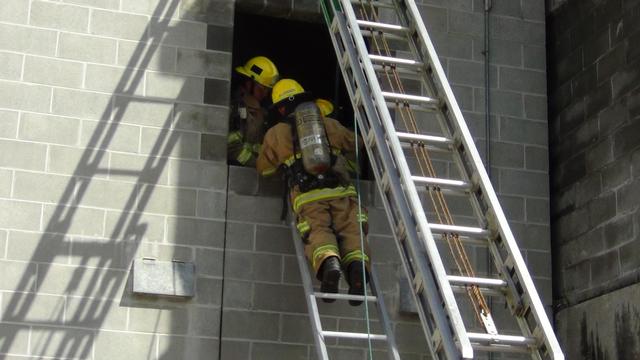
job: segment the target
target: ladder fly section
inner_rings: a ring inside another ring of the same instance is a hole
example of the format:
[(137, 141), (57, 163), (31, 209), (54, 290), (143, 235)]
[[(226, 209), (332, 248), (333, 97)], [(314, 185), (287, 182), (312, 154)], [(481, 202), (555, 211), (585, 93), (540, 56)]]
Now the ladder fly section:
[[(477, 359), (480, 352), (507, 353), (510, 358), (519, 357), (560, 360), (564, 358), (552, 328), (471, 136), (417, 8), (414, 0), (323, 0), (321, 4), (346, 85), (401, 258), (405, 272), (411, 283), (419, 317), (434, 359)], [(479, 247), (489, 255), (493, 269), (486, 278), (479, 277), (471, 259)], [(514, 329), (493, 319), (490, 303), (494, 300), (508, 305), (506, 311)]]
[[(326, 345), (326, 340), (330, 338), (360, 340), (364, 345), (367, 341), (376, 342), (385, 342), (387, 346), (387, 352), (389, 360), (400, 360), (394, 337), (392, 330), (392, 325), (387, 313), (383, 297), (378, 291), (378, 281), (374, 266), (372, 264), (369, 276), (369, 284), (371, 289), (372, 295), (355, 295), (336, 293), (323, 293), (314, 290), (313, 283), (304, 253), (303, 242), (298, 233), (294, 221), (291, 226), (295, 248), (308, 309), (317, 356), (317, 360), (328, 360), (329, 357)], [(340, 301), (355, 300), (365, 301), (376, 304), (379, 320), (384, 331), (384, 334), (373, 334), (365, 333), (323, 330), (317, 301), (322, 298), (340, 300)]]

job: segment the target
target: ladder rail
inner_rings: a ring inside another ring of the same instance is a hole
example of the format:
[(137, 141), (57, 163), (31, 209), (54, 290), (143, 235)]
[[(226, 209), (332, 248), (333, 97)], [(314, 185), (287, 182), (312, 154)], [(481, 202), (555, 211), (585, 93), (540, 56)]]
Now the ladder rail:
[[(351, 299), (355, 296), (340, 296), (341, 294), (336, 294), (332, 296), (328, 294), (317, 296), (313, 288), (313, 284), (306, 258), (304, 252), (302, 240), (297, 232), (295, 224), (292, 223), (291, 227), (296, 255), (304, 290), (309, 313), (318, 360), (329, 360), (328, 352), (325, 341), (325, 337), (332, 337), (345, 332), (329, 331), (324, 330), (323, 331), (317, 303), (317, 298)], [(371, 266), (369, 280), (372, 296), (367, 296), (367, 300), (371, 298), (375, 299), (378, 312), (379, 320), (385, 332), (384, 339), (379, 335), (371, 334), (371, 340), (382, 340), (386, 341), (389, 360), (400, 360), (400, 356), (396, 344), (395, 337), (392, 330), (391, 323), (383, 296), (378, 292), (378, 277), (374, 266)], [(367, 334), (363, 334), (352, 335), (351, 338), (368, 339)]]
[(426, 46), (430, 63), (435, 77), (437, 78), (436, 85), (439, 85), (444, 93), (444, 99), (450, 112), (452, 113), (453, 123), (459, 134), (459, 139), (464, 146), (478, 176), (478, 184), (488, 200), (486, 205), (493, 211), (499, 232), (505, 244), (505, 248), (515, 263), (515, 269), (524, 289), (524, 295), (530, 303), (536, 321), (540, 324), (549, 353), (554, 360), (563, 360), (564, 356), (534, 284), (532, 278), (527, 269), (526, 264), (520, 252), (503, 210), (499, 202), (490, 180), (461, 111), (445, 75), (444, 71), (415, 2), (411, 0), (400, 0), (405, 2), (410, 13), (418, 36)]
[[(445, 308), (454, 336), (457, 340), (461, 358), (473, 358), (473, 349), (465, 330), (463, 321), (452, 289), (446, 277), (446, 272), (436, 244), (428, 224), (424, 210), (414, 183), (411, 179), (411, 173), (399, 140), (395, 133), (395, 127), (391, 121), (391, 116), (377, 79), (376, 73), (370, 60), (366, 55), (368, 51), (349, 0), (341, 0), (342, 8), (346, 13), (346, 20), (354, 34), (353, 39), (359, 55), (358, 59), (361, 63), (374, 99), (375, 108), (381, 113), (380, 120), (387, 136), (387, 141), (400, 174), (401, 181), (419, 230), (422, 235), (421, 240), (429, 258), (435, 279), (441, 292), (445, 304)], [(450, 347), (447, 351), (450, 358), (456, 357)], [(447, 328), (439, 326), (440, 330)], [(365, 102), (369, 99), (363, 99)]]

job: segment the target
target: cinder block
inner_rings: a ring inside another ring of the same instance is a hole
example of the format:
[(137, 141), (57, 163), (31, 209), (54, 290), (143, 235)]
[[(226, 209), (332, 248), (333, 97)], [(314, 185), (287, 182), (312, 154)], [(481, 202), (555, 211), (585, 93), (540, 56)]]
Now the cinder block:
[(252, 350), (252, 359), (257, 360), (268, 360), (291, 359), (307, 359), (308, 350), (307, 346), (286, 344), (268, 343), (253, 343)]
[[(450, 59), (449, 63), (448, 80), (455, 84), (467, 85), (477, 87), (484, 87), (484, 64), (480, 62)], [(493, 89), (497, 86), (497, 68), (492, 67), (490, 71), (490, 84)]]
[(500, 140), (509, 141), (519, 143), (525, 143), (544, 146), (548, 146), (548, 131), (547, 124), (543, 122), (538, 122), (521, 119), (506, 117), (502, 117), (500, 120)]
[[(48, 172), (69, 175), (100, 178), (105, 178), (108, 174), (97, 174), (95, 171), (97, 167), (103, 169), (108, 167), (108, 155), (103, 151), (91, 149), (82, 149), (60, 146), (49, 146)], [(96, 166), (92, 166), (91, 160), (97, 161)], [(86, 158), (82, 161), (84, 155)]]
[(602, 173), (603, 190), (607, 190), (614, 189), (624, 184), (632, 179), (631, 174), (631, 163), (628, 157), (619, 159), (612, 164), (603, 168)]
[(452, 89), (457, 102), (461, 110), (467, 111), (473, 111), (473, 87), (467, 86), (462, 86), (452, 85)]
[(546, 94), (546, 73), (542, 71), (523, 70), (514, 68), (502, 67), (500, 69), (500, 88), (506, 90), (542, 94)]
[(619, 253), (618, 249), (613, 250), (601, 255), (593, 257), (590, 261), (591, 265), (591, 286), (595, 286), (601, 284), (611, 281), (617, 278), (620, 274)]
[(87, 298), (82, 298), (68, 297), (66, 303), (65, 314), (65, 325), (69, 326), (96, 329), (111, 330), (126, 330), (128, 308), (120, 305), (118, 301), (111, 301), (98, 298), (91, 299)]
[(141, 143), (141, 153), (165, 157), (169, 156), (174, 157), (190, 159), (197, 159), (199, 155), (200, 145), (199, 141), (200, 137), (197, 133), (151, 128), (142, 128)]
[(113, 9), (117, 10), (119, 7), (119, 0), (62, 0), (62, 2), (66, 3), (82, 5), (86, 5), (92, 7), (107, 9)]
[(448, 32), (440, 33), (437, 32), (429, 34), (439, 56), (443, 57), (463, 59), (467, 59), (471, 60), (473, 57), (473, 38), (468, 35), (462, 35), (447, 33)]
[(129, 40), (144, 41), (148, 40), (147, 27), (149, 23), (149, 17), (145, 16), (129, 14), (118, 12), (95, 10), (91, 13), (90, 24), (90, 33), (92, 34)]
[(122, 332), (100, 331), (95, 337), (95, 360), (111, 360), (115, 358), (127, 358), (148, 359), (150, 356), (150, 348), (153, 355), (156, 349), (156, 336), (152, 334), (130, 333)]
[(458, 33), (472, 35), (482, 34), (484, 30), (483, 25), (483, 15), (478, 13), (474, 13), (450, 10), (448, 12), (448, 21), (449, 31), (453, 33)]
[(21, 120), (18, 137), (25, 140), (49, 143), (65, 145), (77, 145), (79, 137), (80, 123), (78, 119), (30, 113), (24, 113)]
[(181, 104), (176, 104), (175, 111), (175, 115), (176, 121), (174, 126), (178, 129), (226, 135), (228, 130), (229, 109), (226, 107), (201, 105)]
[[(282, 317), (282, 328), (281, 341), (308, 344), (313, 344), (313, 339), (308, 315), (302, 315), (284, 314)], [(328, 329), (332, 329), (336, 328), (335, 321), (324, 321), (329, 319), (323, 319), (323, 328)], [(333, 324), (327, 324), (327, 322), (331, 322)]]
[(638, 148), (638, 138), (632, 135), (640, 132), (640, 121), (635, 121), (630, 124), (625, 126), (621, 128), (615, 133), (614, 138), (614, 156), (618, 157), (623, 156)]
[[(522, 52), (522, 43), (518, 42), (496, 39), (491, 39), (489, 56), (491, 64), (498, 65), (505, 65), (518, 67), (522, 66), (523, 59)], [(473, 44), (474, 58), (475, 60), (484, 62), (485, 58), (484, 49), (484, 38), (475, 38)], [(497, 86), (494, 82), (493, 87)]]
[(223, 281), (220, 279), (214, 279), (210, 278), (198, 277), (196, 281), (196, 293), (195, 300), (198, 304), (205, 305), (211, 305), (220, 306), (222, 299), (222, 285)]
[(522, 195), (526, 195), (538, 197), (548, 197), (549, 192), (548, 179), (548, 174), (526, 171), (506, 169), (500, 169), (500, 194)]
[(141, 189), (140, 194), (140, 200), (137, 207), (138, 211), (169, 215), (195, 216), (196, 212), (196, 191), (194, 190), (155, 186)]
[(219, 25), (208, 24), (207, 29), (207, 43), (206, 48), (211, 50), (226, 51), (232, 51), (233, 47), (233, 28), (232, 24), (219, 26)]
[(223, 251), (214, 249), (198, 248), (196, 251), (196, 270), (199, 275), (222, 277), (223, 271)]
[(0, 48), (4, 50), (19, 52), (30, 54), (54, 56), (56, 49), (56, 41), (57, 33), (56, 31), (6, 24), (0, 24)]
[(231, 165), (229, 167), (229, 182), (228, 180), (229, 191), (241, 195), (258, 195), (259, 177), (255, 169), (255, 168)]
[(141, 242), (138, 247), (136, 258), (149, 257), (162, 261), (171, 261), (173, 260), (187, 262), (193, 262), (195, 258), (194, 251), (192, 247), (169, 245), (165, 245), (152, 242)]
[[(595, 254), (600, 253), (605, 249), (604, 240), (604, 228), (600, 227), (578, 237), (574, 240), (562, 245), (559, 251), (562, 255), (562, 264), (563, 268), (574, 266), (587, 260)], [(560, 273), (556, 275), (562, 276)]]
[(430, 33), (445, 32), (447, 31), (447, 9), (443, 8), (423, 5), (419, 5), (418, 9), (427, 29)]
[(185, 0), (180, 2), (180, 14), (181, 18), (204, 22), (208, 24), (221, 25), (228, 27), (233, 26), (234, 12), (234, 1), (228, 0), (211, 0), (206, 2), (195, 0)]
[(278, 255), (268, 254), (263, 254), (247, 252), (231, 251), (227, 250), (225, 261), (225, 276), (231, 279), (244, 280), (275, 282), (280, 282), (282, 275), (282, 257)]
[[(25, 355), (29, 354), (29, 338), (31, 330), (30, 326), (8, 324), (4, 324), (0, 329), (0, 336), (3, 340), (3, 351), (8, 353)], [(16, 359), (25, 359), (25, 357), (16, 357)]]
[(169, 184), (175, 186), (197, 188), (211, 190), (225, 190), (227, 185), (227, 165), (217, 162), (181, 160), (169, 160)]
[(598, 226), (598, 224), (603, 223), (616, 216), (616, 195), (614, 192), (610, 191), (602, 194), (598, 197), (594, 199), (588, 204), (589, 218), (589, 222), (590, 226)]
[(198, 337), (218, 337), (220, 334), (220, 325), (221, 311), (218, 309), (213, 309), (209, 307), (194, 307), (189, 310), (189, 333)]
[(612, 249), (628, 242), (631, 242), (635, 240), (634, 235), (634, 227), (633, 214), (627, 214), (627, 215), (615, 217), (612, 221), (606, 224), (604, 228), (604, 239), (606, 248)]
[(13, 181), (12, 179), (13, 175), (12, 171), (4, 169), (0, 169), (0, 197), (2, 197), (6, 198), (10, 197), (12, 186)]
[(183, 49), (179, 48), (177, 51), (177, 72), (188, 75), (197, 76), (201, 76), (209, 78), (214, 78), (229, 79), (231, 67), (231, 54), (228, 52), (222, 52), (206, 50)]
[(517, 196), (513, 196), (499, 195), (499, 201), (506, 216), (509, 221), (524, 221), (525, 217), (525, 200), (521, 197)]
[[(22, 66), (24, 55), (12, 53), (4, 52), (0, 52), (0, 61), (3, 65), (0, 69), (0, 79), (13, 80), (18, 80), (21, 78), (22, 70)], [(0, 5), (0, 11), (2, 11), (2, 6), (4, 6), (4, 2), (3, 5)]]
[[(491, 110), (492, 114), (512, 116), (517, 116), (519, 117), (523, 115), (523, 97), (521, 93), (510, 92), (498, 90), (492, 90), (491, 95)], [(484, 89), (474, 88), (474, 102), (475, 106), (474, 108), (476, 112), (485, 112), (485, 100)]]
[(527, 221), (530, 222), (545, 224), (549, 224), (549, 201), (547, 200), (527, 198), (526, 201)]
[(295, 252), (291, 228), (289, 226), (279, 227), (258, 225), (256, 231), (256, 240), (255, 249), (258, 251), (283, 254), (294, 254)]
[(58, 55), (60, 58), (97, 63), (112, 64), (116, 62), (116, 53), (117, 41), (112, 39), (90, 36), (68, 33), (61, 33), (59, 42)]
[(176, 68), (176, 47), (161, 46), (156, 43), (145, 43), (121, 40), (118, 43), (118, 54), (117, 65), (132, 68), (141, 68), (147, 70), (151, 70), (167, 72), (175, 72)]
[(0, 81), (0, 107), (10, 109), (31, 111), (45, 113), (49, 112), (51, 97), (51, 88), (39, 85), (33, 85), (21, 83)]
[(531, 45), (537, 45), (544, 46), (546, 37), (545, 32), (545, 26), (544, 22), (530, 22), (519, 19), (503, 17), (494, 17), (490, 24), (490, 31), (493, 37), (500, 39), (516, 41)]
[(153, 38), (160, 39), (163, 44), (172, 45), (182, 47), (187, 47), (197, 49), (204, 49), (206, 45), (206, 24), (194, 22), (180, 21), (171, 20), (168, 25), (155, 22), (150, 23), (149, 35)]
[(525, 167), (530, 170), (549, 171), (549, 154), (548, 149), (544, 148), (529, 146), (525, 146)]
[(18, 122), (18, 112), (11, 111), (5, 110), (0, 110), (0, 138), (16, 138), (17, 134)]
[(167, 228), (166, 241), (170, 243), (201, 246), (216, 247), (221, 248), (224, 241), (224, 222), (219, 221), (198, 219), (167, 217)]
[[(120, 121), (125, 123), (148, 126), (169, 128), (171, 124), (173, 115), (173, 104), (147, 100), (142, 98), (133, 98), (125, 96), (116, 96), (114, 104), (114, 108), (118, 112)], [(141, 87), (137, 87), (139, 88), (141, 92)]]
[[(167, 185), (169, 180), (169, 166), (166, 158), (160, 158), (143, 155), (139, 155), (118, 153), (111, 153), (104, 158), (110, 157), (109, 179), (114, 180), (119, 180), (123, 181), (157, 185)], [(99, 166), (102, 168), (106, 168), (106, 166)]]
[(253, 305), (256, 310), (282, 312), (307, 313), (306, 301), (302, 301), (305, 295), (302, 286), (296, 285), (286, 285), (274, 284), (254, 283)]
[(28, 19), (29, 0), (17, 0), (13, 1), (5, 1), (0, 4), (0, 21), (14, 23), (26, 24)]
[(33, 203), (0, 199), (0, 228), (35, 231), (40, 230), (40, 225), (42, 205)]
[(149, 72), (146, 77), (146, 95), (174, 100), (182, 100), (197, 103), (202, 103), (204, 91), (204, 79), (202, 78), (184, 76), (161, 73), (153, 73)]
[[(81, 329), (58, 328), (47, 326), (33, 327), (31, 338), (31, 353), (39, 358), (59, 356), (60, 357), (85, 359), (90, 358), (95, 334), (93, 330)], [(74, 344), (74, 346), (69, 346), (69, 344)]]
[(387, 235), (391, 234), (391, 231), (385, 211), (377, 208), (368, 208), (369, 226), (369, 234)]
[(72, 32), (79, 32), (83, 33), (88, 31), (89, 12), (88, 8), (48, 2), (40, 1), (33, 1), (31, 5), (30, 16), (30, 24), (35, 26), (60, 30), (64, 30)]
[(543, 96), (528, 95), (524, 95), (524, 103), (525, 117), (529, 119), (538, 120), (547, 120), (547, 98)]
[(100, 120), (108, 119), (111, 113), (112, 107), (112, 97), (106, 94), (83, 91), (55, 88), (53, 92), (52, 112), (57, 115), (76, 117), (80, 118)]
[(283, 271), (282, 278), (283, 283), (292, 284), (302, 284), (302, 282), (297, 257), (291, 256), (283, 256)]
[(132, 261), (135, 255), (138, 244), (129, 233), (124, 232), (121, 234), (117, 234), (112, 238), (101, 238), (81, 237), (77, 236), (73, 237), (71, 251), (71, 259), (70, 264), (78, 266), (88, 266), (106, 269), (130, 269)]
[(228, 106), (229, 102), (230, 94), (230, 82), (227, 80), (208, 78), (206, 78), (204, 88), (204, 103), (207, 104), (223, 106)]
[(128, 272), (123, 270), (118, 270), (94, 268), (87, 268), (75, 266), (67, 266), (52, 264), (51, 266), (38, 268), (38, 277), (39, 291), (50, 294), (59, 295), (67, 295), (87, 297), (97, 297), (105, 299), (117, 300), (121, 298), (125, 287), (125, 282)]
[(545, 1), (541, 0), (535, 0), (533, 1), (526, 1), (522, 2), (522, 16), (526, 19), (537, 21), (545, 21)]
[(131, 209), (135, 206), (138, 195), (138, 187), (133, 183), (127, 183), (97, 179), (92, 179), (83, 193), (79, 194), (78, 205), (110, 209)]
[(174, 334), (186, 334), (188, 330), (188, 310), (185, 308), (159, 309), (151, 308), (139, 308), (133, 307), (129, 309), (129, 330), (139, 332), (155, 333)]
[(634, 152), (631, 157), (632, 175), (634, 179), (640, 177), (640, 149)]
[(226, 236), (227, 240), (226, 245), (227, 249), (236, 250), (253, 250), (254, 248), (255, 225), (243, 223), (227, 222)]
[(24, 292), (30, 292), (34, 291), (36, 283), (36, 272), (37, 266), (33, 263), (20, 262), (0, 260), (4, 275), (0, 279), (0, 289), (6, 291), (18, 291), (22, 293), (8, 294), (4, 294), (2, 298), (7, 298), (11, 299), (8, 303), (15, 307), (15, 304), (20, 304), (26, 295)]
[[(154, 16), (155, 17), (164, 18), (177, 16), (178, 14), (175, 4), (169, 2), (165, 2), (161, 0), (126, 0), (122, 2), (121, 11), (136, 13)], [(168, 9), (173, 9), (173, 13), (169, 13)]]
[(42, 145), (9, 140), (0, 140), (0, 167), (19, 168), (31, 170), (43, 170), (44, 165), (42, 157), (47, 149)]
[(9, 233), (7, 252), (7, 258), (13, 260), (17, 260), (33, 262), (68, 264), (71, 244), (71, 239), (61, 234), (51, 234), (13, 231)]
[(227, 204), (227, 219), (268, 224), (281, 224), (280, 215), (282, 204), (282, 200), (277, 198), (270, 198), (250, 196), (237, 195), (230, 193)]
[(524, 147), (519, 144), (515, 144), (499, 142), (491, 142), (491, 166), (501, 167), (522, 168), (524, 167)]
[(221, 348), (220, 359), (230, 359), (245, 360), (249, 360), (250, 351), (251, 347), (251, 342), (247, 341), (222, 340), (222, 344)]
[(40, 324), (45, 323), (49, 325), (61, 325), (63, 321), (65, 308), (65, 296), (59, 296), (36, 294), (29, 297), (28, 305), (17, 305), (8, 292), (2, 299), (2, 306), (3, 312), (1, 318), (3, 322), (19, 322)]
[(422, 3), (429, 4), (435, 6), (447, 8), (456, 10), (472, 12), (473, 10), (473, 0), (423, 0)]
[(75, 207), (71, 207), (48, 205), (44, 205), (43, 230), (47, 232), (53, 232), (89, 236), (93, 237), (102, 236), (104, 233), (104, 210)]
[[(158, 336), (158, 350), (159, 358), (174, 359), (212, 360), (222, 359), (218, 353), (219, 344), (217, 339), (213, 339), (185, 337)], [(232, 359), (241, 359), (233, 357)]]
[(637, 270), (640, 265), (640, 247), (637, 239), (620, 248), (620, 254), (621, 272), (625, 273)]
[(213, 219), (224, 219), (226, 211), (226, 193), (222, 192), (218, 192), (198, 190), (197, 199), (196, 216), (199, 217)]
[[(126, 152), (137, 153), (139, 148), (140, 131), (140, 127), (136, 126), (108, 122), (82, 121), (81, 136), (81, 144), (86, 147), (92, 149), (101, 149)], [(105, 137), (104, 134), (110, 134)]]
[(224, 305), (226, 309), (245, 309), (247, 310), (252, 308), (252, 294), (253, 282), (247, 281), (233, 280), (225, 277), (224, 284)]
[(539, 46), (530, 46), (524, 45), (523, 49), (524, 57), (524, 67), (526, 68), (538, 70), (542, 71), (546, 71), (546, 51), (545, 47)]
[(395, 328), (395, 332), (397, 344), (400, 350), (408, 352), (414, 352), (418, 353), (423, 351), (427, 346), (423, 333), (421, 329), (420, 325), (416, 324), (404, 323), (397, 323)]
[(131, 84), (130, 79), (138, 78), (138, 74), (144, 70), (100, 65), (88, 64), (86, 68), (85, 85), (85, 89), (103, 92), (120, 94), (125, 93), (128, 95), (138, 95), (140, 96), (144, 94), (144, 85), (141, 80)]

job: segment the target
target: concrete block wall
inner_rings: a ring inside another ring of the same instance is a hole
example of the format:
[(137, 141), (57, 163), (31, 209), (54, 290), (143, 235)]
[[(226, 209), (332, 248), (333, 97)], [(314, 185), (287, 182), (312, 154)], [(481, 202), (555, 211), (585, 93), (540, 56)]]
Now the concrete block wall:
[[(211, 153), (205, 144), (224, 141), (227, 129), (227, 96), (207, 93), (207, 84), (228, 89), (233, 1), (165, 0), (8, 0), (0, 2), (0, 199), (0, 267), (4, 273), (0, 285), (0, 357), (28, 359), (56, 358), (107, 359), (218, 359), (222, 274), (221, 262), (224, 239), (227, 173), (224, 152), (204, 161), (200, 155)], [(196, 297), (186, 300), (134, 296), (131, 291), (131, 261), (143, 257), (196, 262)], [(208, 41), (208, 24), (220, 29), (217, 41)]]
[[(577, 326), (582, 321), (578, 308), (594, 313), (602, 302), (624, 292), (623, 287), (638, 283), (638, 249), (640, 245), (640, 213), (636, 199), (640, 189), (638, 174), (640, 151), (640, 141), (637, 135), (640, 128), (639, 104), (640, 54), (636, 49), (640, 33), (640, 1), (609, 0), (598, 2), (568, 1), (548, 15), (549, 32), (551, 144), (553, 202), (552, 207), (555, 264), (559, 275), (555, 284), (559, 322), (566, 322), (565, 327)], [(607, 338), (601, 345), (611, 359), (617, 359), (616, 346), (621, 346), (606, 335), (615, 332), (617, 324), (597, 325), (587, 317), (584, 326), (594, 332), (595, 336), (583, 334), (582, 339), (592, 345), (598, 334)], [(616, 313), (626, 306), (631, 306), (631, 311), (637, 311), (637, 302), (616, 305)], [(628, 341), (640, 342), (637, 335)]]

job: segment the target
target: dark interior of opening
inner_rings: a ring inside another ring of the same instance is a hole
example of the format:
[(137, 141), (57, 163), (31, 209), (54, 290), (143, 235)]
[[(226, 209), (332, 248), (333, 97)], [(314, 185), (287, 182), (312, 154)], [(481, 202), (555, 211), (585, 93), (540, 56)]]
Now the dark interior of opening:
[[(277, 66), (282, 78), (292, 78), (299, 82), (304, 88), (315, 96), (329, 100), (334, 104), (335, 111), (331, 116), (350, 129), (354, 128), (354, 120), (353, 111), (347, 91), (345, 87), (328, 31), (324, 23), (310, 23), (236, 12), (235, 19), (233, 49), (233, 67), (239, 66), (252, 57), (260, 55), (270, 58)], [(360, 165), (363, 179), (369, 178), (368, 163), (366, 152), (362, 150)]]

